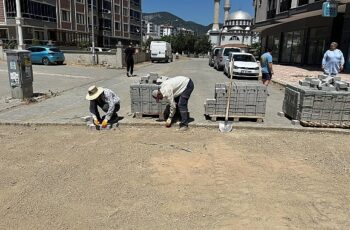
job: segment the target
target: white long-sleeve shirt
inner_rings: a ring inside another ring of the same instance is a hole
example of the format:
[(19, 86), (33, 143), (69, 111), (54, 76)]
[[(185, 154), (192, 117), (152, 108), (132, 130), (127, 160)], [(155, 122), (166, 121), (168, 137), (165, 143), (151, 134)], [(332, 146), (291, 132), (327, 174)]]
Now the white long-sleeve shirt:
[(337, 75), (340, 71), (340, 67), (344, 65), (345, 62), (343, 53), (340, 50), (336, 49), (334, 50), (328, 50), (324, 55), (322, 62), (322, 64), (326, 73), (329, 74)]
[(169, 117), (171, 118), (175, 115), (176, 109), (176, 104), (174, 99), (178, 97), (183, 93), (186, 88), (188, 84), (190, 79), (188, 77), (182, 76), (178, 76), (176, 77), (170, 78), (165, 81), (161, 84), (160, 91), (162, 93), (163, 97), (167, 99), (169, 101), (170, 105), (170, 113)]

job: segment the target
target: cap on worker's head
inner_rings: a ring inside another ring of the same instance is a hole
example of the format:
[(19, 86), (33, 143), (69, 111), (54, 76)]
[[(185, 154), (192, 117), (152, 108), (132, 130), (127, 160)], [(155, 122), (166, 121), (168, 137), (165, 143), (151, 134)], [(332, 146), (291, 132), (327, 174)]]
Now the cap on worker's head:
[(89, 86), (88, 93), (86, 96), (86, 99), (92, 101), (90, 100), (94, 100), (98, 98), (103, 92), (103, 88), (101, 87), (96, 87), (95, 85), (90, 87)]
[(156, 99), (158, 103), (159, 99), (158, 94), (159, 94), (159, 90), (153, 90), (152, 93), (152, 97)]

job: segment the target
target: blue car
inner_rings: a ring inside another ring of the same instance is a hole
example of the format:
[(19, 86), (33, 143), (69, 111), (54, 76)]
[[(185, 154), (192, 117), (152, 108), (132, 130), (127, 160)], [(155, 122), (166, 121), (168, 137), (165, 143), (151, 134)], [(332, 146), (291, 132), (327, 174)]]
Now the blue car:
[(26, 50), (32, 51), (31, 52), (31, 57), (32, 63), (48, 65), (51, 64), (63, 64), (65, 60), (65, 58), (63, 52), (58, 49), (57, 47), (49, 46), (31, 46), (31, 47)]

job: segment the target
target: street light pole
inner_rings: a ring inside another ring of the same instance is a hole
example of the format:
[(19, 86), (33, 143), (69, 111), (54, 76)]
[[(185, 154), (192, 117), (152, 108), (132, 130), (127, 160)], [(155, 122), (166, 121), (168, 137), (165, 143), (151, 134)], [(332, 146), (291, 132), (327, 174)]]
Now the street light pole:
[(21, 11), (20, 0), (16, 0), (16, 23), (17, 27), (18, 43), (18, 50), (23, 50), (24, 48), (23, 38), (22, 23), (22, 18)]
[(93, 1), (95, 0), (91, 0), (91, 24), (92, 40), (92, 65), (95, 65), (95, 40), (94, 23), (94, 6)]

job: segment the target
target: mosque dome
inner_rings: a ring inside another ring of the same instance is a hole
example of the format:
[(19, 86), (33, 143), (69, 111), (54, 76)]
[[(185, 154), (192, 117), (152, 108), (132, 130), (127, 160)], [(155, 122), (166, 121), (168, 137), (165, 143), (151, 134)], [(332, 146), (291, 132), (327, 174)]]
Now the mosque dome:
[(230, 16), (230, 20), (251, 20), (252, 18), (247, 12), (241, 11), (237, 11), (233, 13)]
[(233, 30), (243, 30), (243, 28), (238, 26), (235, 26), (229, 29), (232, 31)]

